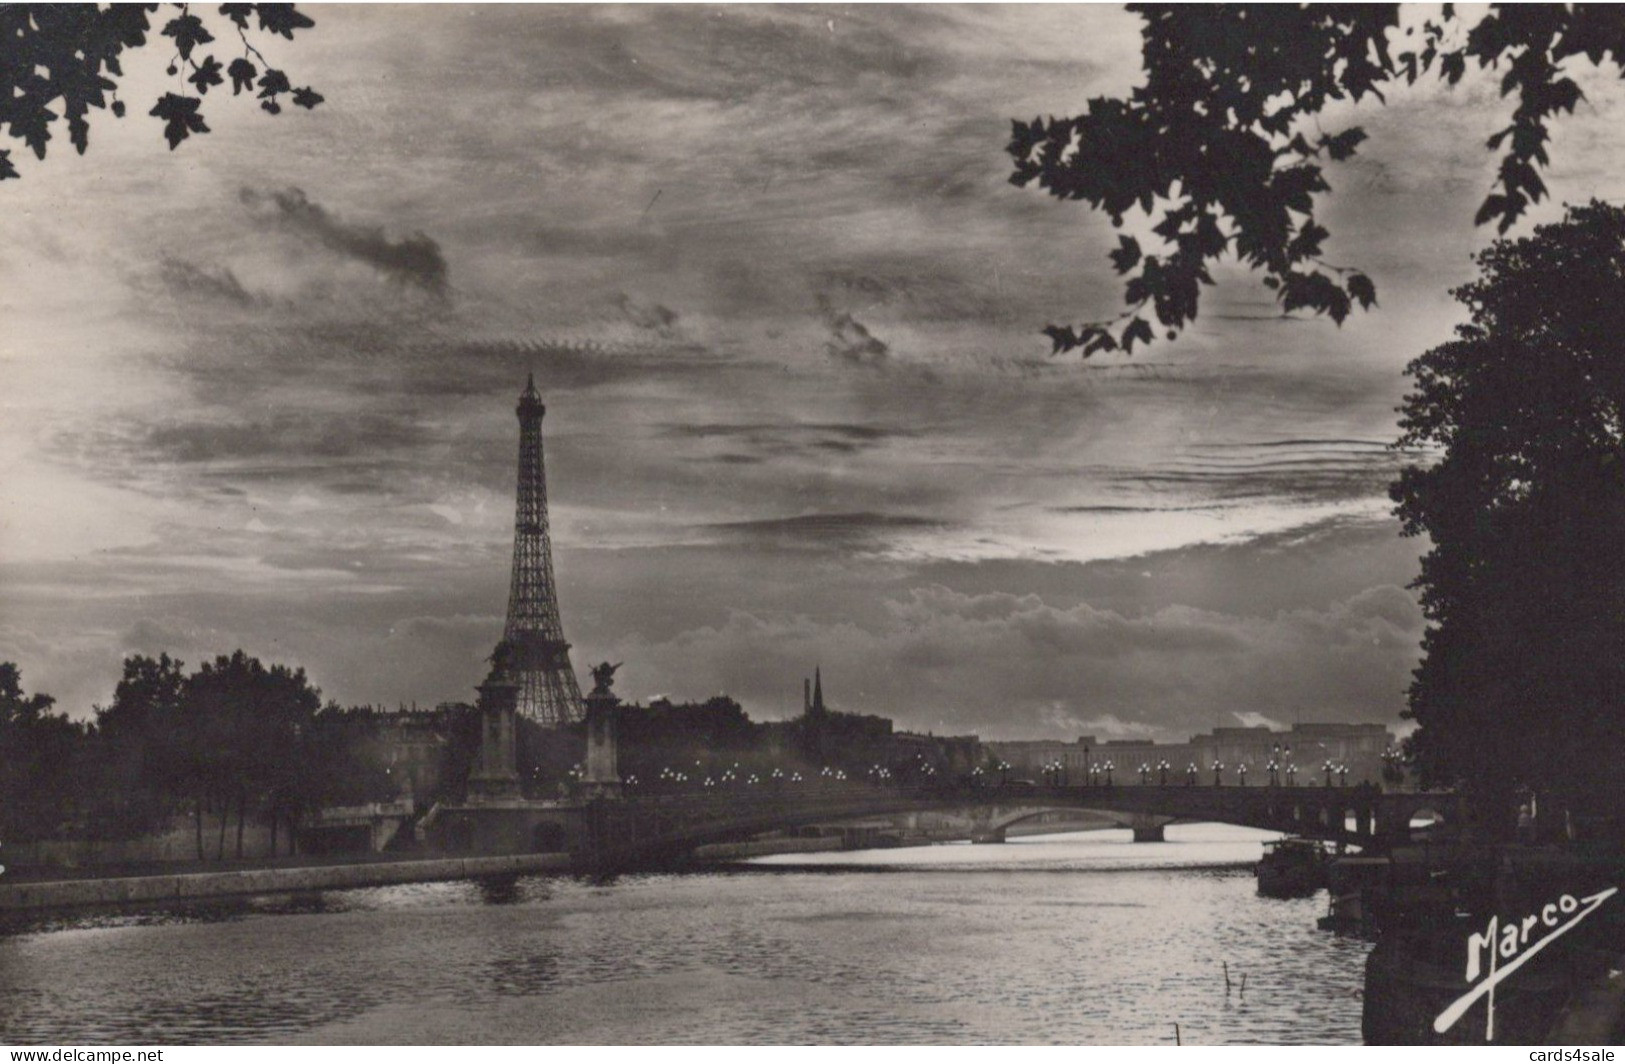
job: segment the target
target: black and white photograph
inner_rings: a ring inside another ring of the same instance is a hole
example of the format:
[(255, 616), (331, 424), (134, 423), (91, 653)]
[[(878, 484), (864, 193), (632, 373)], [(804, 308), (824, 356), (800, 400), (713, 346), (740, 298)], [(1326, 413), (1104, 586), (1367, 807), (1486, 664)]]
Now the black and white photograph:
[(1625, 7), (1593, 4), (178, 4), (0, 4), (0, 1046), (30, 1051), (235, 1046), (1538, 1046), (1601, 1062), (1625, 1037), (1625, 112)]

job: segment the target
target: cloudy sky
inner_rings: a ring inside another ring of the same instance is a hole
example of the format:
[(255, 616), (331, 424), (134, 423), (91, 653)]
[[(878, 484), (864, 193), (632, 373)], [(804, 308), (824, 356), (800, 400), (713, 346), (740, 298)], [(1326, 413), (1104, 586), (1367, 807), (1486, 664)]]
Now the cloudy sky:
[[(189, 663), (236, 648), (305, 667), (325, 694), (348, 704), (466, 699), (502, 626), (511, 548), (517, 393), (532, 370), (547, 403), (546, 453), (559, 597), (576, 664), (625, 660), (619, 687), (630, 697), (736, 695), (758, 719), (798, 712), (801, 678), (820, 663), (833, 706), (890, 715), (907, 727), (1002, 737), (1174, 737), (1236, 721), (1397, 720), (1422, 627), (1409, 583), (1421, 545), (1401, 539), (1385, 498), (1403, 367), (1458, 320), (1447, 294), (1489, 234), (1470, 225), (1496, 164), (1482, 142), (1505, 122), (1492, 79), (1408, 92), (1358, 114), (1372, 140), (1331, 174), (1329, 259), (1370, 271), (1382, 305), (1344, 325), (1280, 316), (1255, 276), (1222, 270), (1194, 329), (1132, 357), (1051, 358), (1041, 326), (1116, 313), (1106, 219), (1006, 183), (1009, 119), (1068, 113), (1137, 82), (1137, 20), (1114, 7), (367, 7), (313, 8), (317, 29), (266, 51), (327, 98), (316, 112), (263, 116), (245, 99), (208, 99), (209, 133), (170, 153), (144, 104), (166, 89), (163, 54), (136, 61), (129, 119), (94, 123), (89, 154), (18, 158), (23, 179), (0, 184), (0, 655), (76, 716), (109, 699), (124, 654), (169, 651)], [(1585, 80), (1592, 103), (1556, 131), (1550, 184), (1557, 200), (1621, 196), (1616, 86)]]

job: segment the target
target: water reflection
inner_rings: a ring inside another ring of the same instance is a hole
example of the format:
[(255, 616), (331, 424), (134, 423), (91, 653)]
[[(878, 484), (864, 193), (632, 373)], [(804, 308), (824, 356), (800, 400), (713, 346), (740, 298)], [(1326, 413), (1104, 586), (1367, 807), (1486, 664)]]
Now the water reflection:
[(560, 969), (559, 960), (551, 946), (539, 949), (525, 950), (497, 958), (489, 965), (488, 982), (493, 992), (502, 996), (525, 997), (544, 992), (558, 983)]
[(516, 874), (482, 877), (474, 881), (483, 902), (490, 905), (514, 904), (521, 900), (521, 893), (518, 883), (520, 877)]
[[(627, 876), (608, 883), (539, 878), (415, 885), (240, 900), (178, 910), (39, 921), (0, 937), (0, 1041), (513, 1043), (870, 1042), (1171, 1043), (1174, 1021), (1186, 1042), (1357, 1043), (1363, 944), (1314, 930), (1323, 901), (1258, 899), (1246, 864), (1258, 854), (1258, 833), (1195, 825), (1170, 831), (1170, 843), (1133, 846), (1096, 833), (998, 846), (798, 856), (800, 867), (769, 859), (745, 869), (680, 875)], [(1223, 966), (1245, 990), (1223, 986)]]

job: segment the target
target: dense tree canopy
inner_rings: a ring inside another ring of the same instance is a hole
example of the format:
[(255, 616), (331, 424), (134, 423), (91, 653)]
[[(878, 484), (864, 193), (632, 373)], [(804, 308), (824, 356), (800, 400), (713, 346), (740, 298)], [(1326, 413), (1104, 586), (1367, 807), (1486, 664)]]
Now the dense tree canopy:
[(124, 670), (110, 705), (97, 711), (95, 741), (98, 776), (107, 788), (107, 800), (102, 806), (105, 833), (117, 837), (135, 834), (157, 825), (166, 813), (170, 800), (177, 796), (177, 785), (182, 779), (188, 741), (182, 727), (182, 700), (185, 689), (183, 663), (162, 653), (157, 659), (136, 654), (124, 660)]
[[(209, 132), (201, 107), (211, 87), (221, 92), (228, 77), (233, 97), (247, 90), (268, 115), (281, 113), (284, 97), (299, 107), (313, 108), (324, 99), (309, 86), (294, 88), (286, 72), (273, 66), (254, 43), (256, 36), (280, 36), (291, 40), (295, 31), (315, 25), (292, 4), (220, 4), (212, 30), (201, 6), (181, 3), (150, 40), (151, 16), (159, 11), (159, 4), (0, 4), (0, 125), (43, 160), (57, 123), (64, 120), (70, 141), (81, 155), (88, 149), (91, 108), (108, 109), (115, 117), (124, 118), (126, 107), (118, 92), (128, 53), (152, 43), (168, 43), (174, 50), (166, 70), (175, 83), (146, 113), (163, 121), (163, 134), (172, 150), (191, 135)], [(0, 180), (19, 177), (8, 151), (0, 148)]]
[(27, 695), (23, 691), (20, 672), (14, 663), (0, 662), (0, 843), (16, 844), (48, 837), (64, 822), (71, 819), (75, 811), (74, 755), (84, 735), (83, 728), (62, 715), (50, 712), (55, 700), (46, 694)]
[[(197, 822), (197, 856), (225, 856), (225, 815), (235, 811), (239, 831), (250, 814), (292, 829), (303, 816), (324, 805), (360, 802), (393, 796), (384, 767), (367, 762), (358, 749), (350, 714), (334, 706), (322, 707), (319, 694), (300, 669), (264, 663), (240, 650), (214, 658), (188, 676), (181, 661), (167, 657), (128, 656), (111, 704), (99, 709), (87, 759), (96, 766), (89, 808), (96, 818), (95, 833), (105, 837), (132, 837), (159, 825), (173, 812), (188, 810)], [(221, 831), (214, 840), (204, 840), (201, 826), (205, 809), (221, 813)]]
[(1428, 782), (1457, 783), (1503, 798), (1519, 785), (1562, 795), (1567, 806), (1584, 809), (1614, 795), (1625, 746), (1625, 417), (1625, 210), (1594, 202), (1523, 239), (1499, 241), (1478, 257), (1482, 276), (1454, 293), (1472, 314), (1453, 340), (1423, 354), (1408, 367), (1415, 384), (1402, 409), (1403, 445), (1443, 450), (1437, 463), (1406, 469), (1392, 491), (1407, 533), (1431, 538), (1417, 584), (1430, 625), (1410, 695), (1410, 715), (1420, 723), (1411, 747)]
[(1321, 256), (1329, 232), (1317, 219), (1317, 197), (1329, 191), (1324, 164), (1351, 158), (1367, 136), (1358, 125), (1326, 133), (1313, 120), (1332, 100), (1384, 98), (1384, 89), (1434, 73), (1453, 86), (1471, 64), (1503, 70), (1501, 93), (1515, 100), (1507, 126), (1489, 138), (1488, 148), (1502, 152), (1498, 179), (1477, 213), (1476, 223), (1496, 222), (1502, 234), (1546, 191), (1540, 176), (1551, 118), (1572, 111), (1583, 95), (1564, 65), (1580, 59), (1625, 73), (1625, 8), (1595, 4), (1496, 5), (1470, 26), (1448, 4), (1419, 30), (1401, 31), (1398, 5), (1189, 5), (1129, 5), (1142, 18), (1145, 82), (1125, 99), (1095, 98), (1081, 116), (1013, 122), (1011, 182), (1106, 211), (1117, 227), (1136, 209), (1151, 219), (1160, 245), (1147, 249), (1125, 234), (1108, 257), (1125, 280), (1126, 310), (1114, 319), (1046, 328), (1057, 352), (1127, 350), (1153, 339), (1154, 322), (1171, 336), (1197, 316), (1201, 286), (1213, 284), (1208, 267), (1228, 254), (1261, 271), (1285, 311), (1309, 310), (1342, 322), (1356, 304), (1366, 309), (1377, 301), (1374, 281), (1357, 269), (1330, 265)]

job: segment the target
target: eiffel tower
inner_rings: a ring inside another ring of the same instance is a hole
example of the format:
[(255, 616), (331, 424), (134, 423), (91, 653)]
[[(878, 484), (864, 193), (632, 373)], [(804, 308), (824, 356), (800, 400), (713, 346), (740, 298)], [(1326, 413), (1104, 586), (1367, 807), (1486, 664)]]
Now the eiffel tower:
[(581, 720), (584, 715), (582, 697), (568, 657), (570, 646), (563, 638), (551, 555), (541, 429), (545, 408), (530, 376), (518, 402), (517, 414), (521, 427), (515, 533), (510, 597), (503, 639), (509, 654), (509, 679), (518, 685), (517, 712), (544, 725), (553, 726)]

